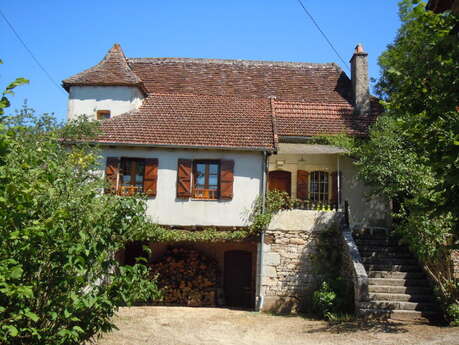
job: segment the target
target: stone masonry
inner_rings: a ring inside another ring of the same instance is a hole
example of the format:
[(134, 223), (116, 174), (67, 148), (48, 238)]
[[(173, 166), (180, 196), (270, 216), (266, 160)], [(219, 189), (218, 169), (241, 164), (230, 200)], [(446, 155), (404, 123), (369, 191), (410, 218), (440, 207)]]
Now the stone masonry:
[(295, 312), (305, 309), (310, 303), (312, 292), (316, 285), (317, 274), (314, 270), (314, 254), (317, 241), (317, 236), (320, 232), (332, 226), (336, 226), (337, 218), (337, 212), (294, 210), (282, 211), (274, 217), (265, 234), (263, 249), (264, 253), (261, 286), (261, 292), (263, 296), (263, 303), (262, 310), (283, 313)]

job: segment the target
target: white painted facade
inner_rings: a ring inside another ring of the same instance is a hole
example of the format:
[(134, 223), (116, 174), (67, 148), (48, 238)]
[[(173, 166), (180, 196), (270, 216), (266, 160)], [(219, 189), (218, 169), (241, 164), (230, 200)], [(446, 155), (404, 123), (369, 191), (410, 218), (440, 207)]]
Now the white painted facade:
[(86, 115), (90, 119), (95, 119), (97, 110), (109, 110), (112, 117), (134, 110), (139, 108), (144, 97), (142, 93), (137, 87), (129, 86), (73, 86), (69, 89), (68, 112), (68, 120), (73, 120), (82, 115)]
[[(262, 194), (263, 168), (263, 152), (255, 152), (181, 149), (147, 148), (106, 147), (102, 153), (103, 157), (101, 163), (101, 174), (105, 168), (106, 157), (158, 158), (158, 166), (157, 195), (153, 198), (149, 198), (147, 202), (147, 214), (153, 222), (164, 225), (199, 226), (243, 226), (248, 225), (248, 217), (258, 196)], [(201, 159), (234, 160), (233, 200), (207, 200), (181, 199), (176, 198), (177, 166), (178, 159)]]

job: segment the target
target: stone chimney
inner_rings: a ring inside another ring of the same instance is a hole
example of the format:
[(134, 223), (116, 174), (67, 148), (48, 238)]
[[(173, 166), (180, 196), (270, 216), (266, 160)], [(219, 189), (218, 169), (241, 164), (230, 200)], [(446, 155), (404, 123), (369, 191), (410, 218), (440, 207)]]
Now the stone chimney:
[(354, 53), (350, 61), (351, 65), (351, 70), (352, 90), (353, 100), (355, 108), (355, 112), (360, 115), (369, 114), (370, 110), (370, 97), (369, 88), (368, 65), (368, 53), (365, 52), (363, 46), (360, 44), (358, 44), (355, 49)]

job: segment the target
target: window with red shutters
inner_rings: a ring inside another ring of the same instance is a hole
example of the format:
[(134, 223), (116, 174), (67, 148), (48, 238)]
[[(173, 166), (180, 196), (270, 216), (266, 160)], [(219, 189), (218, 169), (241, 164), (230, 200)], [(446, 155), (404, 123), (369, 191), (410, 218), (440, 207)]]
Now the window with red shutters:
[(204, 160), (197, 160), (193, 162), (193, 198), (198, 199), (218, 199), (220, 191), (220, 161)]

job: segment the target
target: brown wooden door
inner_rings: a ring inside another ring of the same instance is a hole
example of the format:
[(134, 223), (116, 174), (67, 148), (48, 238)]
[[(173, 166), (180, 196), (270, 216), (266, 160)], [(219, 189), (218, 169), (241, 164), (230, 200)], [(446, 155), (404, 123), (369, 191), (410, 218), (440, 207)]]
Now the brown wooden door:
[(252, 257), (251, 253), (246, 251), (235, 250), (225, 252), (224, 257), (224, 292), (226, 305), (230, 307), (245, 308), (253, 308), (252, 270)]
[(269, 171), (268, 187), (269, 191), (276, 190), (283, 191), (287, 192), (290, 197), (291, 193), (291, 173), (287, 171), (271, 171), (270, 173)]

